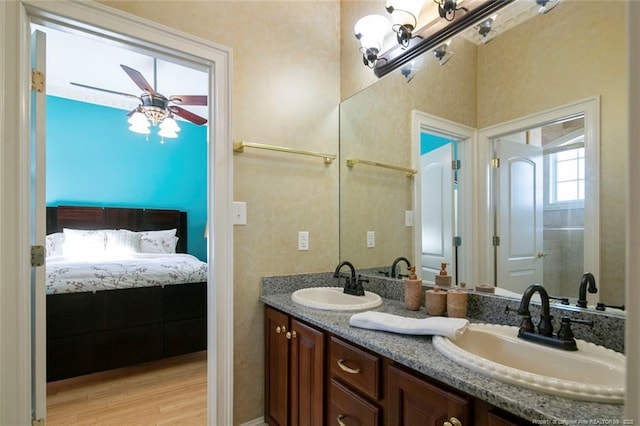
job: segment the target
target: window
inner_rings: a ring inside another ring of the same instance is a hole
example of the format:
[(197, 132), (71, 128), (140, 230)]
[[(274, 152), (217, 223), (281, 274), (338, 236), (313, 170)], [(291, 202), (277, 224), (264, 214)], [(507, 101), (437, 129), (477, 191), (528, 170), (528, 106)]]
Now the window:
[(579, 147), (549, 154), (549, 204), (554, 204), (580, 201), (584, 201), (585, 187), (585, 151), (584, 147)]

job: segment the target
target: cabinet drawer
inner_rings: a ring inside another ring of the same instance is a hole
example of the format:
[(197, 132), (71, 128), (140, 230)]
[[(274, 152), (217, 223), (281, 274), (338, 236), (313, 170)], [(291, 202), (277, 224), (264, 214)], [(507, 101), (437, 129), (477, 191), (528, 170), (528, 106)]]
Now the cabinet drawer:
[(376, 400), (380, 398), (380, 377), (381, 361), (379, 357), (371, 354), (360, 349), (333, 336), (330, 342), (330, 355), (329, 360), (332, 377), (338, 377), (344, 382)]
[(346, 388), (338, 382), (333, 379), (331, 380), (329, 414), (328, 417), (328, 425), (365, 426), (378, 426), (380, 423), (380, 417), (379, 408), (360, 397)]

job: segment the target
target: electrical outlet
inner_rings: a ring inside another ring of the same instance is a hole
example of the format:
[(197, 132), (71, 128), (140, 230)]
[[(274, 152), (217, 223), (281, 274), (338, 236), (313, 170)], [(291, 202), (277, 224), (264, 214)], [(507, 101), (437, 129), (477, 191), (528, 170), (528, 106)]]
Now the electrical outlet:
[(298, 250), (301, 251), (305, 251), (309, 250), (309, 232), (307, 231), (299, 231), (298, 236)]
[(367, 248), (374, 248), (375, 246), (375, 231), (367, 231)]
[(405, 227), (413, 227), (414, 223), (414, 218), (413, 211), (411, 210), (406, 210), (405, 213)]

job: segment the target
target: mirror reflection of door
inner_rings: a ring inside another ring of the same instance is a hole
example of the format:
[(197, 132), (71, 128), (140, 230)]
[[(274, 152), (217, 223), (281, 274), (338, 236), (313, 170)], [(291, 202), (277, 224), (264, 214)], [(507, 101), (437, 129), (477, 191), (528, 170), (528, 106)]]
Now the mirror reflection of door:
[(570, 117), (542, 126), (498, 138), (493, 140), (494, 158), (499, 158), (499, 167), (494, 167), (492, 187), (494, 195), (495, 235), (498, 239), (494, 247), (495, 257), (495, 280), (497, 285), (521, 293), (531, 284), (543, 284), (551, 294), (571, 294), (561, 287), (564, 283), (573, 286), (584, 272), (585, 135), (584, 128), (584, 119), (581, 115), (577, 117)]
[(421, 198), (422, 202), (421, 215), (422, 231), (421, 242), (421, 254), (422, 278), (433, 283), (441, 268), (442, 263), (448, 263), (447, 271), (455, 284), (457, 280), (457, 269), (458, 245), (454, 239), (457, 235), (457, 218), (458, 170), (451, 165), (457, 163), (458, 141), (453, 139), (422, 131), (420, 135), (420, 160)]

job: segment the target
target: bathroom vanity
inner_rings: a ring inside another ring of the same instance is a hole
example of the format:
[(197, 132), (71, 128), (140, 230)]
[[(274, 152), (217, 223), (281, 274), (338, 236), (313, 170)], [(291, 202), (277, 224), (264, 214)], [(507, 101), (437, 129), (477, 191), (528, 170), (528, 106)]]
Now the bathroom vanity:
[[(431, 336), (410, 336), (352, 327), (348, 322), (353, 312), (326, 311), (305, 307), (291, 301), (294, 286), (307, 287), (315, 284), (298, 275), (297, 279), (283, 276), (283, 285), (274, 277), (263, 283), (263, 294), (260, 299), (265, 305), (265, 420), (271, 425), (294, 424), (339, 424), (384, 425), (407, 424), (403, 419), (409, 419), (416, 424), (440, 425), (457, 420), (463, 425), (498, 425), (549, 424), (560, 421), (619, 420), (623, 415), (622, 405), (589, 402), (552, 396), (511, 385), (474, 372), (447, 359), (433, 347)], [(421, 318), (425, 316), (424, 311), (408, 311), (398, 299), (388, 292), (382, 295), (384, 304), (376, 310), (393, 314)]]

